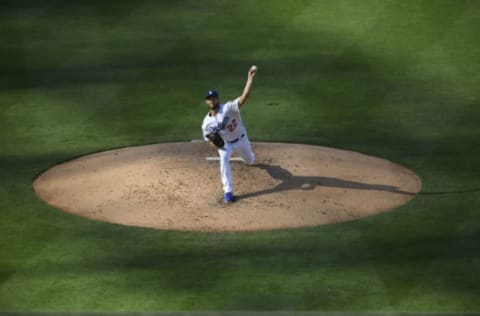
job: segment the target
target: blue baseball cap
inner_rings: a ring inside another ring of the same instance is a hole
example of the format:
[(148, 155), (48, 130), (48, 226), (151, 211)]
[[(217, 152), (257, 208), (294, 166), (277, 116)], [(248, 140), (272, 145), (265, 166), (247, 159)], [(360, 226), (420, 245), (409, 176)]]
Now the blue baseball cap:
[(205, 99), (214, 98), (212, 97), (217, 98), (219, 97), (219, 96), (217, 91), (213, 90), (208, 90), (210, 91), (207, 91), (205, 98)]

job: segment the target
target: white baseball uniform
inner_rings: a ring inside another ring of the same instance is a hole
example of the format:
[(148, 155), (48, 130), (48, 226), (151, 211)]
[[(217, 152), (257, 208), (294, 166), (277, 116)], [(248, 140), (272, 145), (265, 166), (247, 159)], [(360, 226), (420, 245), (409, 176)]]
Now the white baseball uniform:
[(218, 149), (220, 160), (220, 170), (224, 193), (233, 192), (233, 188), (230, 164), (230, 159), (233, 151), (236, 151), (246, 164), (255, 164), (255, 156), (253, 151), (240, 115), (239, 98), (220, 105), (217, 114), (214, 116), (209, 112), (204, 119), (202, 126), (203, 137), (207, 141), (206, 135), (212, 132), (219, 131), (220, 136), (225, 140), (225, 147)]

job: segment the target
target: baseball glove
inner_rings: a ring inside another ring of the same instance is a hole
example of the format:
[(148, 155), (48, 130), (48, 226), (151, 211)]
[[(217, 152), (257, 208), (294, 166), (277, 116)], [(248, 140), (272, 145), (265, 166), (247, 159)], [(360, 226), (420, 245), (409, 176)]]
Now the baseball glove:
[(206, 135), (207, 139), (218, 148), (223, 148), (225, 144), (224, 140), (223, 139), (218, 132), (214, 132)]

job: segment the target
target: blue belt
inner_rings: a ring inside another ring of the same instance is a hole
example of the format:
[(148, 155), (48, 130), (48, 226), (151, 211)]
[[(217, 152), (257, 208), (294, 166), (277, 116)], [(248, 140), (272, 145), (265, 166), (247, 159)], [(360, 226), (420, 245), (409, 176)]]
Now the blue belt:
[(238, 138), (237, 138), (232, 141), (227, 142), (230, 144), (236, 143), (237, 142), (245, 136), (245, 134), (243, 134)]

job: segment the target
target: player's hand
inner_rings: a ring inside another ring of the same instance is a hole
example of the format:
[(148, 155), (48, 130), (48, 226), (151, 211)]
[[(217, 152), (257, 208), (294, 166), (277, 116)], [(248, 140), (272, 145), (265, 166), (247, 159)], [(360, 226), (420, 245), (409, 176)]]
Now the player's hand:
[(252, 66), (249, 70), (248, 72), (248, 76), (249, 78), (253, 78), (256, 74), (257, 72), (257, 68), (256, 66)]

